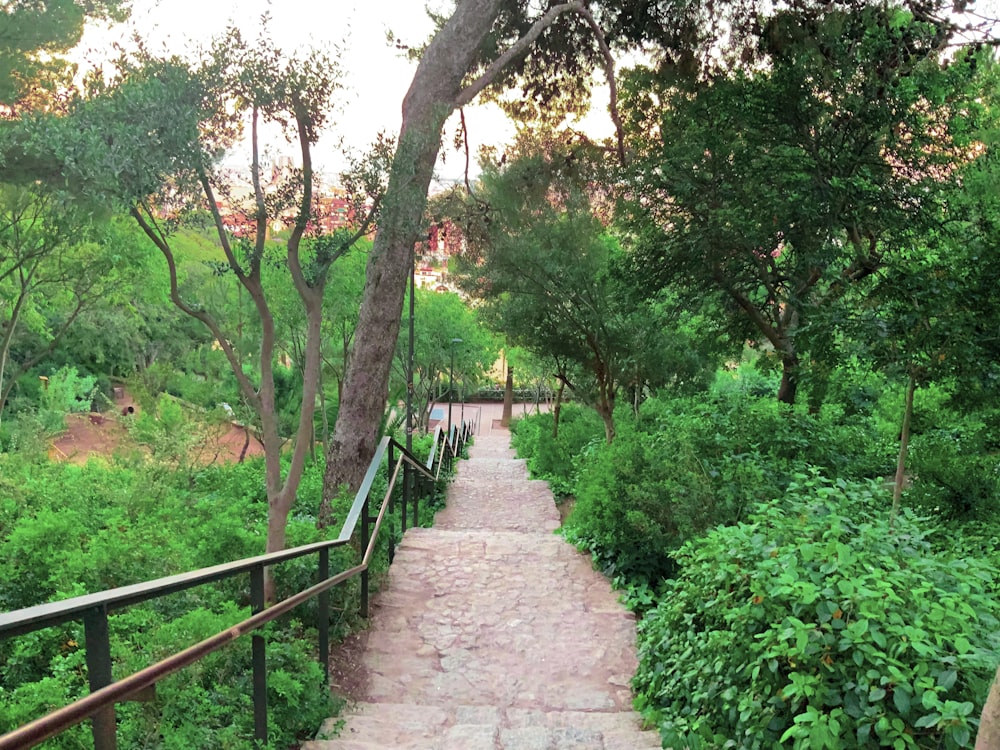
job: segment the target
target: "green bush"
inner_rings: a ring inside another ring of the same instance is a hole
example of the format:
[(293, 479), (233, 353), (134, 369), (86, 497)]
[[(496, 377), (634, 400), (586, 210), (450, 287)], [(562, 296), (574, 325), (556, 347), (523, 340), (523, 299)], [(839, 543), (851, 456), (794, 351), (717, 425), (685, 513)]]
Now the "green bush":
[(61, 414), (68, 412), (83, 412), (90, 411), (92, 403), (97, 392), (97, 378), (88, 376), (81, 376), (74, 367), (63, 367), (50, 376), (46, 386), (42, 392), (42, 409)]
[[(600, 440), (587, 444), (570, 461), (576, 505), (565, 526), (566, 538), (593, 553), (602, 569), (625, 585), (636, 583), (655, 585), (659, 578), (672, 576), (674, 551), (685, 541), (718, 524), (731, 524), (741, 519), (745, 509), (780, 496), (794, 476), (814, 464), (846, 477), (882, 476), (891, 466), (893, 447), (855, 419), (839, 424), (831, 418), (805, 415), (773, 402), (733, 391), (706, 402), (698, 399), (659, 397), (645, 401), (636, 420), (622, 410), (618, 415), (618, 435), (611, 446)], [(536, 444), (535, 457), (556, 455), (542, 418), (521, 421), (518, 428)]]
[(736, 373), (723, 373), (708, 398), (675, 397), (665, 393), (645, 400), (636, 418), (625, 408), (616, 413), (618, 434), (612, 446), (604, 443), (602, 425), (592, 411), (574, 406), (557, 440), (551, 437), (552, 415), (533, 415), (515, 422), (513, 444), (536, 477), (548, 479), (556, 493), (575, 496), (577, 503), (564, 528), (567, 538), (593, 553), (600, 566), (623, 586), (646, 583), (655, 587), (658, 579), (672, 574), (672, 552), (684, 541), (717, 524), (739, 521), (744, 508), (780, 496), (794, 475), (814, 465), (848, 479), (881, 478), (893, 470), (896, 446), (893, 435), (860, 415), (846, 416), (838, 407), (813, 416), (777, 403), (772, 395), (760, 399), (746, 386), (760, 381), (760, 373), (744, 367)]
[(661, 729), (666, 746), (701, 748), (948, 748), (969, 747), (998, 655), (996, 629), (1000, 606), (989, 592), (997, 571), (987, 565), (931, 549), (915, 519), (904, 512), (892, 528), (887, 519), (888, 500), (874, 484), (831, 483), (814, 474), (798, 476), (784, 497), (764, 506), (745, 523), (716, 529), (678, 552), (679, 576), (666, 584), (661, 602), (639, 625), (640, 666), (634, 681), (638, 708)]
[(963, 521), (989, 519), (995, 517), (1000, 509), (1000, 458), (985, 451), (983, 430), (973, 427), (966, 429), (958, 427), (950, 429), (934, 429), (913, 437), (907, 466), (913, 478), (913, 484), (907, 495), (908, 500), (927, 510), (951, 519)]
[(673, 553), (683, 542), (720, 523), (731, 523), (738, 519), (746, 503), (778, 491), (765, 474), (758, 455), (722, 453), (718, 455), (699, 451), (697, 446), (666, 432), (645, 433), (622, 421), (615, 441), (610, 446), (602, 446), (582, 465), (576, 487), (577, 501), (563, 531), (568, 540), (591, 551), (604, 573), (624, 581), (654, 584), (661, 578), (673, 575)]
[(512, 425), (512, 444), (518, 456), (526, 459), (529, 470), (534, 478), (547, 480), (554, 494), (563, 496), (575, 494), (577, 476), (581, 465), (590, 454), (587, 449), (604, 442), (604, 426), (595, 410), (573, 403), (562, 405), (560, 417), (558, 436), (552, 439), (553, 415), (549, 413), (537, 414), (515, 420)]
[[(0, 455), (0, 609), (9, 610), (259, 554), (263, 551), (267, 509), (261, 460), (173, 473), (147, 462), (74, 465), (49, 463), (16, 452)], [(118, 708), (121, 747), (192, 748), (251, 748), (253, 727), (249, 702), (249, 642), (246, 638), (160, 683), (153, 703), (125, 703)], [(116, 676), (130, 673), (231, 625), (249, 615), (245, 575), (161, 598), (114, 614), (109, 621)], [(78, 698), (87, 692), (80, 623), (72, 623), (0, 641), (0, 734)], [(315, 731), (321, 720), (331, 714), (330, 702), (315, 655), (315, 599), (267, 628), (272, 747), (285, 748)], [(288, 528), (288, 545), (304, 544), (322, 538), (315, 526), (324, 466), (310, 462)], [(276, 566), (278, 597), (312, 584), (316, 575), (315, 555)], [(357, 621), (357, 582), (333, 590), (331, 623), (336, 634)], [(52, 749), (89, 747), (89, 728), (84, 725), (48, 742)], [(331, 554), (332, 571), (356, 565), (356, 551), (348, 545)], [(375, 574), (386, 565), (387, 540), (372, 562)], [(346, 515), (349, 499), (334, 508), (339, 519)]]

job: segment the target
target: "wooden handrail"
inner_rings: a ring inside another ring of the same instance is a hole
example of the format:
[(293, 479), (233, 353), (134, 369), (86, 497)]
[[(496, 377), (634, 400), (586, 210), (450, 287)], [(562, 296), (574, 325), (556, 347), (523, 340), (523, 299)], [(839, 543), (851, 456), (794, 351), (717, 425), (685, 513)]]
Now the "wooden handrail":
[[(163, 678), (254, 631), (314, 597), (320, 596), (319, 626), (320, 660), (326, 673), (329, 618), (328, 590), (356, 576), (362, 575), (361, 615), (367, 616), (367, 571), (401, 470), (405, 465), (431, 482), (439, 479), (444, 452), (450, 441), (443, 441), (440, 460), (434, 461), (441, 432), (438, 427), (428, 461), (424, 464), (391, 437), (382, 438), (337, 538), (83, 596), (0, 614), (0, 637), (11, 637), (74, 620), (84, 620), (87, 639), (87, 661), (91, 679), (91, 694), (0, 737), (0, 750), (18, 750), (30, 748), (93, 716), (95, 750), (114, 750), (116, 746), (114, 705), (146, 689)], [(183, 590), (247, 573), (251, 576), (253, 615), (213, 636), (118, 681), (112, 682), (107, 622), (109, 612)], [(264, 567), (312, 554), (319, 554), (319, 582), (265, 609), (261, 598)], [(264, 662), (264, 639), (254, 636), (254, 684), (255, 737), (265, 744), (267, 740), (266, 695), (266, 665), (263, 674), (257, 674), (259, 664)], [(364, 553), (360, 564), (330, 577), (328, 570), (330, 549), (348, 544), (360, 520), (362, 524)], [(375, 517), (368, 515), (369, 495), (385, 454), (391, 448), (399, 452), (393, 466), (389, 466), (389, 484)], [(461, 432), (463, 444), (475, 431), (463, 423)], [(107, 675), (104, 684), (95, 684), (94, 675)], [(376, 523), (369, 534), (368, 523)]]

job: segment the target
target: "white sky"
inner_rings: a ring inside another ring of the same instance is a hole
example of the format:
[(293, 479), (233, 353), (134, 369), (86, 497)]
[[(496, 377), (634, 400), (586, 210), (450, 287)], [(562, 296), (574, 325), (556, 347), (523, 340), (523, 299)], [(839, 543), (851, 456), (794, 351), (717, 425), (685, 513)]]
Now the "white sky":
[[(342, 111), (313, 155), (319, 169), (333, 174), (342, 166), (334, 143), (339, 134), (352, 149), (363, 150), (381, 129), (395, 135), (400, 125), (400, 106), (416, 66), (387, 45), (386, 32), (390, 30), (402, 41), (416, 45), (427, 39), (433, 27), (424, 10), (425, 0), (330, 0), (324, 3), (307, 0), (171, 0), (134, 0), (132, 17), (124, 27), (89, 29), (80, 47), (81, 58), (96, 63), (110, 56), (112, 42), (126, 42), (136, 32), (150, 43), (150, 48), (180, 52), (221, 33), (232, 20), (252, 39), (261, 14), (270, 9), (272, 35), (281, 46), (289, 50), (327, 45), (341, 47), (348, 89), (341, 94)], [(473, 158), (472, 171), (476, 173), (475, 156), (479, 143), (501, 145), (512, 137), (514, 128), (496, 107), (474, 106), (466, 109)], [(446, 179), (458, 179), (464, 171), (464, 154), (454, 152), (450, 145), (457, 123), (457, 117), (447, 127), (442, 151), (446, 161), (438, 160), (438, 174)], [(296, 150), (280, 141), (274, 149), (294, 157)], [(434, 8), (450, 7), (447, 0), (430, 0)]]

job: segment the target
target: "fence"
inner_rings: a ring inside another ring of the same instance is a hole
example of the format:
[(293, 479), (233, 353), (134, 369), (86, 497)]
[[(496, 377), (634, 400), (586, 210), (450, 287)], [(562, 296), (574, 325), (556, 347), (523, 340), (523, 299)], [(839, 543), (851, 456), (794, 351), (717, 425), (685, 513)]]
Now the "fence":
[[(448, 470), (476, 429), (473, 422), (452, 426), (447, 435), (438, 427), (428, 459), (420, 461), (391, 437), (382, 438), (337, 538), (137, 584), (0, 614), (0, 638), (9, 638), (74, 620), (83, 620), (90, 695), (0, 737), (0, 750), (27, 749), (91, 717), (95, 750), (117, 750), (115, 704), (153, 688), (159, 680), (199, 660), (244, 635), (255, 631), (314, 597), (318, 597), (318, 652), (320, 662), (328, 678), (330, 602), (329, 593), (332, 588), (357, 576), (361, 576), (360, 615), (368, 617), (369, 582), (368, 569), (385, 516), (394, 511), (395, 490), (401, 471), (403, 475), (401, 525), (405, 532), (408, 509), (412, 509), (413, 526), (417, 524), (421, 493), (432, 492), (443, 470)], [(108, 617), (112, 611), (238, 575), (249, 575), (251, 616), (227, 629), (120, 680), (113, 682)], [(266, 608), (264, 596), (264, 570), (271, 565), (314, 554), (318, 557), (316, 584)], [(255, 739), (267, 743), (267, 672), (265, 638), (257, 633), (252, 636), (253, 695)], [(349, 544), (360, 521), (362, 559), (356, 566), (330, 576), (329, 550)], [(388, 459), (389, 486), (374, 516), (370, 512), (370, 494), (384, 457)]]

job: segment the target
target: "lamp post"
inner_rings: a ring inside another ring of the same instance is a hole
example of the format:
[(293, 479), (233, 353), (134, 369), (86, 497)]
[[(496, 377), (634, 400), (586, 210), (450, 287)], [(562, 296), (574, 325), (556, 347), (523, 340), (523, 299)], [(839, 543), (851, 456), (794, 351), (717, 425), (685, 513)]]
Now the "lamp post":
[[(408, 346), (407, 362), (405, 447), (407, 452), (412, 454), (413, 446), (414, 417), (413, 410), (414, 382), (415, 338), (415, 270), (416, 254), (413, 246), (410, 253), (410, 275)], [(414, 486), (414, 477), (411, 464), (406, 460), (404, 468), (403, 507), (401, 515), (401, 526), (404, 533), (406, 529), (406, 512), (408, 507), (417, 507), (412, 502)]]
[(453, 384), (454, 363), (455, 351), (455, 345), (463, 342), (462, 338), (452, 338), (450, 344), (450, 361), (449, 382), (448, 405), (448, 433), (450, 438), (452, 423)]

